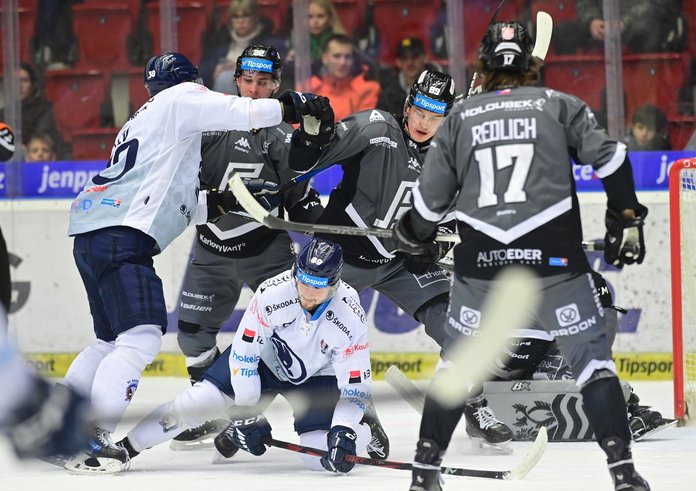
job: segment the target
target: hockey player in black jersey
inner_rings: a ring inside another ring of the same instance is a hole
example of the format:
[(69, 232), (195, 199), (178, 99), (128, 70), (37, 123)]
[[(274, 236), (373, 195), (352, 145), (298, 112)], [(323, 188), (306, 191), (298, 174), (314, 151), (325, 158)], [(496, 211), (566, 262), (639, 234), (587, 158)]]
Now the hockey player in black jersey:
[[(355, 113), (337, 123), (334, 136), (322, 126), (294, 134), (290, 157), (290, 167), (299, 171), (316, 170), (337, 164), (343, 167), (343, 180), (333, 191), (318, 223), (364, 227), (392, 228), (397, 220), (411, 205), (411, 191), (421, 171), (431, 140), (454, 104), (455, 96), (454, 82), (450, 76), (437, 71), (426, 70), (418, 77), (405, 101), (402, 118), (380, 110), (368, 110)], [(340, 244), (344, 252), (344, 279), (359, 291), (371, 287), (385, 295), (406, 312), (425, 325), (425, 332), (445, 349), (449, 340), (444, 332), (450, 281), (448, 276), (436, 263), (448, 250), (433, 241), (428, 247), (427, 255), (413, 256), (396, 253), (394, 240), (371, 237), (327, 235), (328, 239)], [(509, 453), (512, 431), (496, 418), (481, 395), (470, 398), (467, 404), (467, 432), (476, 442), (497, 452)], [(454, 219), (443, 219), (440, 230), (446, 233), (453, 231)], [(314, 131), (316, 137), (307, 136)]]
[[(235, 214), (224, 214), (217, 221), (198, 226), (192, 259), (187, 268), (182, 287), (178, 312), (178, 343), (186, 358), (187, 369), (192, 383), (200, 381), (203, 373), (220, 354), (216, 344), (217, 333), (231, 315), (245, 283), (253, 290), (264, 280), (286, 270), (293, 263), (292, 242), (287, 232), (275, 231)], [(202, 138), (201, 182), (212, 188), (224, 189), (229, 178), (235, 172), (250, 179), (248, 186), (257, 192), (259, 201), (275, 213), (281, 214), (286, 210), (292, 220), (313, 222), (322, 210), (317, 191), (301, 183), (278, 194), (278, 185), (298, 176), (288, 166), (287, 159), (293, 127), (283, 122), (276, 126), (249, 131), (205, 132)], [(278, 91), (281, 83), (282, 63), (276, 48), (265, 45), (249, 45), (236, 60), (235, 82), (240, 96), (261, 99), (272, 98)], [(172, 449), (195, 447), (213, 437), (225, 427), (227, 421), (219, 420), (185, 431), (172, 441)]]
[[(456, 219), (461, 242), (455, 249), (455, 266), (446, 331), (462, 336), (475, 331), (470, 317), (459, 314), (480, 310), (496, 274), (508, 264), (524, 263), (540, 276), (542, 297), (534, 318), (552, 335), (571, 368), (583, 395), (585, 410), (607, 459), (615, 490), (649, 490), (649, 485), (635, 470), (631, 454), (631, 438), (623, 396), (612, 357), (610, 335), (604, 309), (599, 302), (587, 259), (580, 246), (582, 230), (569, 153), (574, 150), (579, 161), (593, 166), (607, 193), (605, 260), (616, 267), (644, 261), (643, 222), (648, 210), (637, 201), (631, 167), (624, 145), (609, 138), (585, 103), (574, 97), (548, 88), (535, 88), (541, 64), (531, 57), (532, 42), (525, 28), (517, 22), (503, 22), (491, 24), (480, 46), (478, 72), (483, 75), (483, 94), (469, 98), (453, 109), (435, 137), (413, 194), (414, 207), (401, 217), (393, 231), (401, 251), (420, 255), (431, 243), (439, 223), (456, 197)], [(426, 398), (410, 491), (440, 490), (440, 465), (463, 408), (446, 409), (430, 397)]]

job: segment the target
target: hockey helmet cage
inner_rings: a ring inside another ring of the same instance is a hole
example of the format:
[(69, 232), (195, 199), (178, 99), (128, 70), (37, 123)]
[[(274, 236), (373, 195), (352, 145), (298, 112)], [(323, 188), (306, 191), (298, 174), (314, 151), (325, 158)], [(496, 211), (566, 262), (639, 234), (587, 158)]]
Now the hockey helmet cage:
[(408, 107), (416, 106), (428, 111), (434, 112), (443, 115), (447, 115), (452, 107), (456, 97), (454, 80), (448, 74), (433, 70), (424, 70), (411, 87), (406, 102)]
[(241, 76), (243, 71), (254, 71), (272, 74), (272, 79), (280, 82), (283, 65), (279, 54), (277, 50), (270, 45), (255, 44), (247, 47), (237, 59), (236, 63), (236, 67), (234, 75), (235, 79)]
[(171, 52), (152, 57), (146, 65), (144, 73), (144, 83), (150, 97), (151, 97), (166, 89), (184, 82), (193, 82), (201, 84), (203, 83), (196, 66), (191, 63), (185, 56), (179, 53)]
[(485, 61), (490, 70), (513, 71), (528, 71), (533, 47), (533, 42), (526, 28), (518, 22), (511, 21), (509, 22), (497, 22), (490, 25), (480, 45), (478, 58)]
[(293, 268), (293, 272), (296, 280), (306, 285), (318, 288), (323, 288), (336, 285), (340, 279), (343, 265), (343, 260), (342, 249), (340, 245), (324, 239), (314, 238), (306, 245), (301, 249), (297, 257)]

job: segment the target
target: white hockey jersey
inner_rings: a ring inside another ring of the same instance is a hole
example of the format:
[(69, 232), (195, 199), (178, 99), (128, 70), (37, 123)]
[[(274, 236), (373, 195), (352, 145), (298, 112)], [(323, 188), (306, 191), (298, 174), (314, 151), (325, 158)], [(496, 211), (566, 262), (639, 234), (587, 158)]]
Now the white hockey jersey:
[(162, 91), (148, 100), (124, 125), (117, 136), (107, 168), (91, 179), (71, 205), (69, 236), (112, 226), (126, 226), (140, 230), (154, 238), (162, 251), (191, 223), (204, 224), (207, 217), (205, 193), (198, 193), (201, 156), (201, 132), (209, 130), (247, 130), (277, 125), (282, 121), (280, 104), (274, 99), (253, 100), (211, 91), (199, 84), (185, 82)]
[(261, 387), (258, 366), (260, 359), (279, 379), (300, 385), (312, 376), (336, 375), (340, 396), (333, 415), (332, 426), (339, 425), (356, 428), (371, 397), (372, 382), (366, 317), (357, 293), (352, 287), (341, 281), (333, 297), (318, 308), (313, 315), (302, 309), (290, 270), (264, 281), (256, 291), (239, 325), (229, 356), (231, 382), (235, 395), (235, 404), (253, 406), (259, 401)]

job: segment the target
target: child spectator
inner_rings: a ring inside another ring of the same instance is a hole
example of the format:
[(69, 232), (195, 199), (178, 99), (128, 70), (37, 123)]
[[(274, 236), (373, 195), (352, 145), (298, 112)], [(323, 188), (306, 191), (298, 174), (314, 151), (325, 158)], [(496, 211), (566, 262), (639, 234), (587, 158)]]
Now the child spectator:
[(40, 162), (55, 161), (57, 157), (55, 150), (55, 145), (53, 139), (48, 135), (43, 134), (41, 135), (36, 135), (32, 137), (26, 147), (26, 151), (25, 162)]
[(646, 104), (636, 109), (632, 117), (632, 126), (629, 134), (627, 138), (627, 143), (629, 150), (634, 151), (664, 150), (671, 150), (671, 146), (667, 130), (667, 119), (665, 113), (657, 107), (651, 104)]

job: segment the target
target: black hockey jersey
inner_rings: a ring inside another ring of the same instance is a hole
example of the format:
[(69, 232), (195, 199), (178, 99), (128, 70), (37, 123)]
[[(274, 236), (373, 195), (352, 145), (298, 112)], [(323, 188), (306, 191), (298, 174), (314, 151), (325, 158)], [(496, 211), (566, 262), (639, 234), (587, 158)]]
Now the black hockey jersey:
[[(529, 265), (542, 275), (590, 271), (587, 259), (581, 248), (582, 232), (579, 209), (572, 170), (571, 155), (584, 164), (591, 164), (599, 178), (605, 178), (621, 167), (626, 157), (626, 145), (613, 141), (597, 123), (590, 109), (576, 97), (545, 88), (526, 87), (490, 92), (464, 100), (452, 110), (432, 142), (418, 185), (414, 190), (414, 207), (424, 219), (438, 222), (459, 190), (455, 214), (462, 243), (455, 249), (455, 270), (459, 275), (488, 279), (502, 266), (514, 263)], [(624, 184), (632, 187), (632, 181)]]
[[(288, 154), (293, 128), (286, 122), (277, 126), (248, 132), (240, 131), (221, 132), (217, 131), (203, 133), (202, 148), (201, 183), (211, 188), (224, 189), (231, 175), (236, 172), (243, 177), (260, 178), (281, 184), (299, 175), (288, 167)], [(214, 223), (209, 223), (197, 227), (197, 238), (203, 247), (215, 254), (232, 257), (246, 257), (256, 255), (266, 247), (278, 233), (287, 233), (272, 230), (257, 222), (235, 214), (226, 214)], [(308, 185), (302, 183), (287, 189), (282, 195), (284, 208), (290, 211), (304, 196)], [(283, 211), (277, 208), (271, 211), (276, 216)]]
[[(380, 110), (367, 110), (353, 114), (337, 123), (335, 138), (322, 155), (314, 168), (326, 167), (335, 163), (342, 165), (343, 177), (341, 182), (333, 191), (318, 223), (345, 225), (363, 227), (392, 228), (397, 220), (411, 205), (411, 191), (420, 173), (427, 147), (419, 146), (405, 135), (400, 124), (391, 114)], [(394, 259), (395, 243), (390, 239), (337, 235), (326, 235), (328, 239), (337, 242), (343, 247), (344, 259), (349, 264), (372, 268), (385, 264)], [(292, 168), (301, 168), (301, 164), (290, 163)]]

